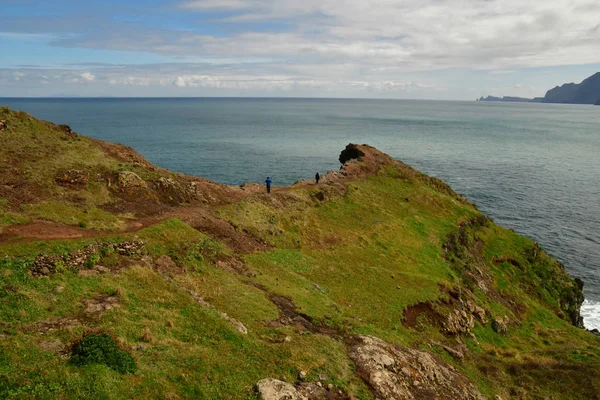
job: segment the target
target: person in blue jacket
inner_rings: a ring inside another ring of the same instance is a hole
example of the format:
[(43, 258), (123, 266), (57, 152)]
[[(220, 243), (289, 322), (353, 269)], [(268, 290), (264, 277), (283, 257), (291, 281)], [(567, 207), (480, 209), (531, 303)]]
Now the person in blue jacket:
[(271, 185), (272, 181), (270, 177), (267, 177), (267, 179), (265, 181), (267, 192), (268, 193), (270, 193), (271, 189)]

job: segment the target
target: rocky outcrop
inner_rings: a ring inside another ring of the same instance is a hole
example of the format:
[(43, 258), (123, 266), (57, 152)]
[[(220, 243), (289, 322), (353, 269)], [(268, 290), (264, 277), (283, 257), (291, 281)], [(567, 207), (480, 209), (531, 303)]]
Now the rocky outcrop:
[(507, 316), (503, 317), (502, 317), (492, 320), (492, 328), (495, 332), (499, 334), (504, 335), (507, 333), (508, 329), (509, 320)]
[(468, 313), (464, 310), (460, 309), (455, 309), (446, 315), (446, 320), (444, 321), (442, 326), (443, 332), (449, 335), (455, 335), (469, 333), (474, 326), (474, 319), (473, 315)]
[(142, 179), (135, 173), (130, 171), (125, 171), (118, 173), (116, 179), (119, 189), (124, 190), (132, 188), (139, 187), (146, 188), (147, 186), (146, 182)]
[(162, 177), (153, 182), (154, 189), (162, 200), (164, 202), (174, 204), (172, 205), (183, 203), (190, 202), (198, 198), (199, 192), (197, 182), (183, 182), (170, 178)]
[[(72, 252), (60, 255), (41, 255), (35, 258), (30, 269), (32, 276), (47, 276), (54, 273), (66, 272), (68, 270), (90, 271), (96, 262), (100, 260), (103, 253), (114, 252), (122, 256), (126, 256), (130, 257), (139, 255), (145, 246), (145, 242), (140, 240), (131, 240), (118, 243), (107, 242), (101, 243), (95, 243)], [(96, 269), (95, 272), (82, 274), (90, 276), (95, 275), (100, 272)]]
[(444, 362), (432, 354), (425, 351), (396, 346), (372, 336), (360, 336), (353, 339), (350, 344), (349, 356), (354, 362), (361, 377), (372, 389), (379, 398), (390, 400), (425, 399), (483, 400), (486, 398), (464, 377), (460, 374), (450, 365)]
[(55, 181), (58, 185), (75, 189), (82, 189), (86, 187), (89, 180), (89, 173), (85, 171), (73, 169), (63, 171), (59, 171), (56, 176)]
[(300, 394), (293, 385), (276, 379), (268, 378), (262, 380), (257, 383), (256, 388), (259, 400), (308, 400), (305, 396)]
[(289, 383), (276, 379), (268, 378), (260, 381), (256, 384), (256, 389), (259, 399), (264, 400), (320, 400), (324, 399), (333, 400), (349, 400), (354, 398), (340, 390), (335, 389), (332, 384), (324, 385), (320, 382), (315, 383), (313, 382), (300, 383), (295, 386)]
[(339, 157), (339, 161), (342, 165), (349, 161), (355, 159), (360, 160), (365, 154), (358, 145), (350, 143), (346, 147), (341, 153)]
[(7, 126), (6, 121), (2, 120), (0, 120), (0, 131), (3, 131), (7, 129)]

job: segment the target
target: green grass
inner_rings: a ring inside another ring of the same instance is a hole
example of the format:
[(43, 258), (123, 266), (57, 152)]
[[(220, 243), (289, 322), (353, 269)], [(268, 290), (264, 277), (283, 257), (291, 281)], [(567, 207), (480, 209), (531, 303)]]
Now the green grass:
[(48, 201), (36, 204), (23, 205), (23, 209), (26, 218), (33, 219), (44, 220), (93, 229), (115, 231), (122, 229), (126, 226), (126, 220), (133, 217), (126, 215), (115, 215), (95, 207), (86, 207), (78, 208), (72, 205), (55, 201)]
[[(279, 325), (280, 311), (269, 295), (288, 296), (301, 313), (341, 335), (370, 334), (400, 345), (411, 346), (431, 351), (466, 375), (487, 397), (581, 399), (595, 395), (600, 362), (600, 340), (560, 319), (558, 297), (569, 295), (573, 282), (556, 262), (543, 253), (531, 257), (532, 241), (494, 224), (467, 228), (462, 254), (447, 261), (443, 245), (459, 224), (481, 214), (472, 206), (451, 195), (435, 181), (386, 169), (374, 177), (349, 183), (347, 192), (320, 202), (306, 188), (266, 197), (258, 195), (216, 210), (217, 215), (271, 246), (269, 250), (237, 255), (228, 245), (173, 218), (132, 234), (114, 234), (99, 238), (2, 244), (0, 252), (0, 398), (21, 399), (97, 399), (158, 398), (239, 399), (254, 398), (253, 385), (262, 378), (283, 376), (292, 383), (300, 370), (307, 371), (309, 380), (316, 380), (321, 373), (330, 376), (330, 382), (361, 399), (373, 398), (365, 385), (355, 373), (344, 342), (333, 335), (313, 334), (297, 327)], [(34, 278), (27, 272), (37, 254), (65, 254), (95, 242), (119, 242), (135, 238), (144, 240), (146, 257), (169, 256), (180, 268), (169, 275), (149, 267), (139, 258), (124, 259), (113, 253), (98, 255), (97, 265), (124, 266), (119, 272), (83, 277), (68, 269), (45, 278)], [(467, 348), (467, 357), (459, 363), (430, 341), (458, 345), (458, 339), (445, 336), (424, 318), (412, 329), (401, 324), (405, 307), (428, 301), (440, 310), (447, 310), (448, 288), (472, 289), (472, 299), (488, 311), (488, 324), (476, 323), (471, 336), (463, 335), (460, 340)], [(0, 220), (12, 224), (20, 218), (42, 219), (100, 229), (117, 229), (128, 217), (110, 214), (96, 207), (107, 199), (81, 206), (55, 200), (24, 206), (22, 214), (0, 199)], [(60, 355), (88, 329), (110, 331), (133, 356), (138, 367), (136, 374), (122, 375), (103, 365), (76, 366)], [(117, 296), (120, 304), (99, 316), (85, 314), (85, 301), (100, 296)], [(43, 145), (41, 127), (19, 114), (11, 124), (32, 136), (31, 151)], [(478, 267), (488, 274), (491, 287), (486, 291), (473, 285), (468, 274)], [(493, 331), (490, 319), (506, 315), (513, 320), (505, 336)], [(234, 258), (244, 261), (248, 274), (238, 274), (218, 265)], [(249, 334), (242, 335), (219, 313), (224, 313), (246, 325)], [(60, 319), (78, 321), (47, 332), (41, 328)], [(47, 179), (52, 173), (31, 171), (31, 180)], [(212, 305), (212, 309), (196, 303), (189, 290)], [(79, 146), (87, 142), (68, 143), (58, 137), (60, 147)], [(87, 162), (72, 153), (68, 163)], [(481, 241), (480, 254), (474, 254), (473, 245)], [(511, 311), (518, 304), (520, 313)]]

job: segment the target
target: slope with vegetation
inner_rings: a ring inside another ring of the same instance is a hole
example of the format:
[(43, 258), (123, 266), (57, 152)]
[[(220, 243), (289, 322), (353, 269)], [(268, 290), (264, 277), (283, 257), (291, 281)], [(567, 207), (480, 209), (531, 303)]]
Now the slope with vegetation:
[(0, 151), (0, 280), (0, 398), (20, 399), (41, 398), (166, 398), (244, 399), (248, 398), (351, 399), (484, 399), (593, 399), (600, 393), (600, 339), (580, 328), (581, 283), (568, 276), (563, 266), (528, 239), (495, 224), (440, 180), (426, 176), (367, 145), (349, 145), (341, 154), (342, 169), (325, 175), (318, 186), (306, 181), (265, 194), (257, 184), (233, 188), (155, 168), (129, 148), (88, 139), (69, 130), (5, 108), (0, 111), (2, 147)]

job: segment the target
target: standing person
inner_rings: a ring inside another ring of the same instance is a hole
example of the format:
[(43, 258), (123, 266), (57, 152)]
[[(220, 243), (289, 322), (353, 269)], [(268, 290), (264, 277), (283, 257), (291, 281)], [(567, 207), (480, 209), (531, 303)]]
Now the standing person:
[(267, 177), (267, 179), (265, 181), (267, 192), (268, 193), (270, 193), (271, 189), (271, 185), (272, 181), (270, 177)]
[(318, 185), (320, 178), (320, 176), (318, 172), (317, 172), (315, 176), (316, 185), (317, 183)]

